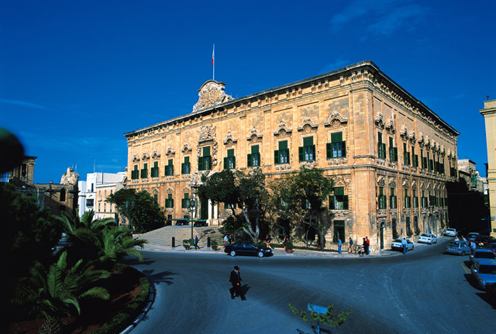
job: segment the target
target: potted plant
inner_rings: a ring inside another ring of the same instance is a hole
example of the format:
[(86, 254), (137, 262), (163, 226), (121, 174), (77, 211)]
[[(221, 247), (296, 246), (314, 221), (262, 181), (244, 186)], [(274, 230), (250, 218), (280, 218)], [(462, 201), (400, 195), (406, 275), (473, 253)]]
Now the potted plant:
[(191, 246), (191, 241), (188, 239), (184, 239), (183, 241), (183, 245), (186, 250), (189, 250)]
[(212, 240), (211, 243), (211, 249), (215, 251), (218, 249), (218, 242), (216, 240)]

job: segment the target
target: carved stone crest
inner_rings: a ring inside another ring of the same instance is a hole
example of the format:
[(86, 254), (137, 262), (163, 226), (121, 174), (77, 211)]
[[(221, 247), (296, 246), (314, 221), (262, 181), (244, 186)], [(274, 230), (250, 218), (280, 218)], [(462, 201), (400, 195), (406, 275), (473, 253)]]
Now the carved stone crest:
[(215, 126), (213, 126), (203, 125), (199, 131), (199, 143), (211, 140), (214, 140), (215, 136)]
[(193, 112), (203, 109), (212, 107), (229, 101), (234, 99), (229, 95), (225, 94), (225, 83), (213, 80), (209, 80), (205, 82), (199, 90), (199, 98), (198, 102), (193, 106)]

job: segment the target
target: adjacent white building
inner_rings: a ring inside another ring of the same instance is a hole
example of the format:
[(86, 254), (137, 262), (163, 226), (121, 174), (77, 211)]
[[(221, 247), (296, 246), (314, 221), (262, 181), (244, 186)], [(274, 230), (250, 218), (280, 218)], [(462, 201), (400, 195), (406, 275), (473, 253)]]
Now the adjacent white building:
[[(78, 202), (79, 214), (80, 218), (84, 213), (84, 212), (93, 210), (95, 213), (95, 218), (103, 218), (98, 216), (98, 212), (103, 210), (102, 204), (100, 204), (100, 209), (99, 211), (97, 193), (99, 187), (101, 190), (103, 186), (105, 188), (119, 189), (126, 176), (126, 172), (110, 173), (100, 173), (97, 172), (93, 173), (88, 173), (85, 181), (78, 181), (79, 193), (79, 198)], [(115, 209), (113, 207), (113, 213), (115, 213)]]

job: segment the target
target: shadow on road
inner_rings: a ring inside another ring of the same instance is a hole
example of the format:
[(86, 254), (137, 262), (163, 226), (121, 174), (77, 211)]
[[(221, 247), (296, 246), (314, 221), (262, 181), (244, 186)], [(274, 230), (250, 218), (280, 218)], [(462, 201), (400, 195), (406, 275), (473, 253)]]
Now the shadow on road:
[(154, 273), (154, 270), (142, 270), (142, 273), (149, 278), (150, 282), (155, 283), (153, 284), (159, 285), (160, 283), (164, 283), (168, 285), (174, 284), (173, 283), (174, 278), (172, 278), (172, 276), (176, 276), (177, 274), (173, 272), (169, 271), (165, 271), (156, 273)]

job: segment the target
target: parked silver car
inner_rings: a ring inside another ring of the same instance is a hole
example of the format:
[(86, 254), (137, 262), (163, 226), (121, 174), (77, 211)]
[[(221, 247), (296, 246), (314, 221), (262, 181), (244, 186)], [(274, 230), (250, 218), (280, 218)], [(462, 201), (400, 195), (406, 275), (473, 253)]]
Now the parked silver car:
[[(396, 239), (392, 242), (391, 247), (392, 250), (398, 250), (403, 251), (402, 240), (403, 239), (399, 238), (397, 239)], [(406, 251), (414, 250), (414, 245), (411, 241), (407, 239), (406, 242), (407, 242), (406, 247)]]
[(456, 236), (458, 233), (456, 229), (457, 228), (449, 228), (445, 231), (445, 235), (448, 236)]
[(438, 240), (436, 236), (432, 234), (428, 234), (424, 233), (425, 234), (421, 234), (418, 241), (420, 243), (425, 243), (432, 244), (437, 243), (437, 239)]
[(466, 241), (453, 241), (449, 243), (449, 244), (446, 248), (446, 253), (453, 254), (461, 255), (463, 256), (469, 254), (471, 254), (471, 250), (468, 242)]

